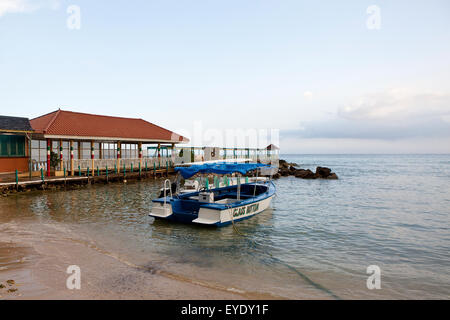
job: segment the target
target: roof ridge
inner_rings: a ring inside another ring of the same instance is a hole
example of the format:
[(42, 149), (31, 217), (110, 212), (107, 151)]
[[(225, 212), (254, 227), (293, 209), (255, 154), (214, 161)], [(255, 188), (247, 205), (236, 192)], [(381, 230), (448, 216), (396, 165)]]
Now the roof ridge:
[(30, 120), (35, 120), (41, 118), (45, 116), (47, 116), (58, 111), (58, 110), (50, 112), (49, 112), (43, 115), (30, 119), (28, 120), (32, 121)]
[(67, 113), (71, 113), (87, 115), (94, 116), (109, 118), (127, 119), (138, 120), (144, 120), (140, 118), (134, 118), (119, 116), (113, 116), (97, 114), (93, 113), (79, 112), (74, 111), (62, 110), (60, 108), (60, 111)]
[(47, 131), (49, 128), (53, 123), (59, 114), (61, 110), (60, 107), (55, 113), (55, 114), (51, 120), (50, 120), (48, 124), (43, 130), (44, 133), (47, 132)]

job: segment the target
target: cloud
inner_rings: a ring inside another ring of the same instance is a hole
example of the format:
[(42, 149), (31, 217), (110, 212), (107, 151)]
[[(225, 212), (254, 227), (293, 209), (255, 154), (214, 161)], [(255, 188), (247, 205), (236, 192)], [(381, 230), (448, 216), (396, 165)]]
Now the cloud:
[(450, 137), (450, 95), (439, 93), (416, 93), (403, 89), (390, 89), (383, 92), (370, 94), (357, 98), (352, 102), (338, 108), (336, 114), (327, 120), (301, 123), (298, 129), (294, 130), (282, 131), (281, 138), (291, 138), (352, 139), (370, 139), (393, 140), (397, 139)]
[(413, 93), (405, 89), (389, 89), (388, 91), (366, 95), (349, 104), (339, 108), (338, 115), (343, 118), (351, 120), (364, 120), (368, 121), (372, 120), (391, 121), (395, 121), (409, 119), (418, 119), (440, 117), (442, 118), (450, 116), (450, 95), (439, 93)]
[(423, 121), (409, 122), (401, 122), (403, 121), (384, 123), (380, 122), (356, 121), (338, 118), (322, 121), (318, 121), (306, 123), (302, 123), (302, 127), (297, 130), (283, 130), (281, 137), (291, 137), (296, 136), (300, 138), (327, 138), (336, 139), (340, 138), (351, 139), (374, 139), (391, 140), (418, 137), (445, 137), (450, 136), (450, 122), (447, 122), (443, 119), (424, 119)]
[(2, 0), (0, 3), (0, 16), (1, 16), (7, 13), (24, 12), (30, 10), (29, 4), (24, 0)]
[(60, 0), (39, 0), (35, 1), (27, 0), (0, 0), (0, 17), (8, 13), (19, 13), (32, 12), (43, 7), (50, 8), (54, 10), (58, 8), (60, 4)]

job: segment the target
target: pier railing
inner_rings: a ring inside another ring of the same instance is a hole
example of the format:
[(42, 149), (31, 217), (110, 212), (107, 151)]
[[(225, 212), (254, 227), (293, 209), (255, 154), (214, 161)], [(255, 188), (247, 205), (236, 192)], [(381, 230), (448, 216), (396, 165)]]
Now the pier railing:
[[(17, 170), (0, 175), (0, 186), (14, 184), (19, 185), (40, 181), (44, 182), (48, 179), (58, 180), (59, 179), (69, 179), (90, 176), (107, 176), (116, 173), (121, 175), (125, 172), (127, 175), (131, 172), (142, 174), (146, 174), (163, 175), (172, 172), (174, 163), (171, 157), (145, 157), (141, 158), (109, 159), (84, 159), (62, 160), (55, 168), (51, 167), (51, 178), (47, 178), (47, 161), (39, 161), (33, 160), (31, 163), (31, 172), (24, 172)], [(73, 160), (73, 167), (70, 165)]]
[(40, 171), (42, 168), (45, 172), (47, 169), (47, 162), (45, 161), (35, 161), (33, 160), (31, 165), (32, 171)]
[[(95, 169), (104, 170), (107, 168), (112, 172), (116, 168), (120, 171), (125, 167), (128, 171), (132, 168), (137, 170), (141, 165), (141, 170), (145, 170), (146, 166), (148, 170), (152, 170), (167, 169), (167, 167), (173, 167), (174, 163), (173, 159), (170, 157), (145, 157), (141, 158), (132, 158), (116, 159), (73, 159), (73, 170), (78, 171), (78, 170), (85, 171), (89, 168), (90, 170)], [(47, 168), (47, 161), (32, 161), (31, 167), (33, 172), (39, 172), (41, 169), (46, 172)], [(56, 171), (71, 170), (71, 160), (62, 160), (62, 167), (60, 163), (55, 169)]]
[[(155, 157), (149, 158), (143, 157), (145, 158), (135, 158), (113, 159), (74, 159), (74, 164), (73, 169), (76, 171), (80, 170), (85, 171), (89, 168), (90, 170), (94, 169), (105, 170), (107, 167), (111, 172), (116, 168), (119, 172), (124, 168), (128, 171), (132, 169), (137, 171), (141, 166), (141, 170), (148, 169), (146, 170), (162, 169), (166, 169), (173, 166), (173, 160), (169, 157)], [(66, 170), (70, 170), (70, 160), (66, 165)]]

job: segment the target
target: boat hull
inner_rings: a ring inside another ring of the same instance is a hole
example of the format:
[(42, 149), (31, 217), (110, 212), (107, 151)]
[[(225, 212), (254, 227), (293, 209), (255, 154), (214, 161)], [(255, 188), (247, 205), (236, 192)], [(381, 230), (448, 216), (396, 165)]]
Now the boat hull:
[[(158, 219), (163, 219), (176, 222), (201, 224), (212, 226), (225, 226), (251, 217), (267, 209), (270, 205), (275, 193), (275, 187), (271, 181), (263, 185), (259, 184), (246, 184), (242, 185), (242, 189), (247, 192), (242, 194), (241, 200), (232, 197), (233, 189), (237, 187), (229, 187), (216, 189), (212, 192), (217, 193), (218, 198), (214, 202), (208, 203), (196, 201), (191, 199), (198, 197), (199, 193), (186, 194), (179, 197), (170, 197), (153, 200), (154, 207), (150, 215)], [(252, 194), (258, 187), (262, 190), (256, 195)], [(226, 194), (225, 198), (222, 194)]]
[(255, 215), (260, 213), (268, 208), (274, 195), (273, 195), (259, 201), (254, 202), (250, 204), (246, 204), (239, 206), (228, 208), (224, 210), (217, 210), (205, 208), (201, 208), (198, 215), (198, 218), (193, 220), (192, 223), (202, 224), (207, 225), (224, 226), (229, 225), (233, 223), (253, 217)]

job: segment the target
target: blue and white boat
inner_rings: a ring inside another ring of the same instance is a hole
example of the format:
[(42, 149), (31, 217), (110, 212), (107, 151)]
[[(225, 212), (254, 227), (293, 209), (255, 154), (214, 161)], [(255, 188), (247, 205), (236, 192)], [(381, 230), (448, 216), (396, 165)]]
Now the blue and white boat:
[[(241, 184), (239, 178), (237, 185), (228, 186), (211, 189), (204, 187), (199, 191), (174, 195), (170, 194), (172, 189), (168, 188), (170, 195), (153, 200), (153, 205), (150, 216), (157, 218), (180, 222), (220, 226), (227, 225), (245, 219), (249, 218), (263, 211), (269, 207), (272, 199), (275, 194), (275, 186), (271, 180), (261, 181), (257, 180), (253, 182), (245, 183)], [(193, 165), (189, 167), (176, 167), (175, 171), (179, 173), (184, 179), (188, 179), (196, 175), (205, 175), (209, 174), (224, 175), (230, 175), (234, 173), (240, 175), (244, 175), (250, 171), (260, 169), (268, 165), (253, 163), (241, 163), (237, 164), (225, 163), (215, 163), (211, 164)], [(171, 184), (167, 179), (165, 183)]]

